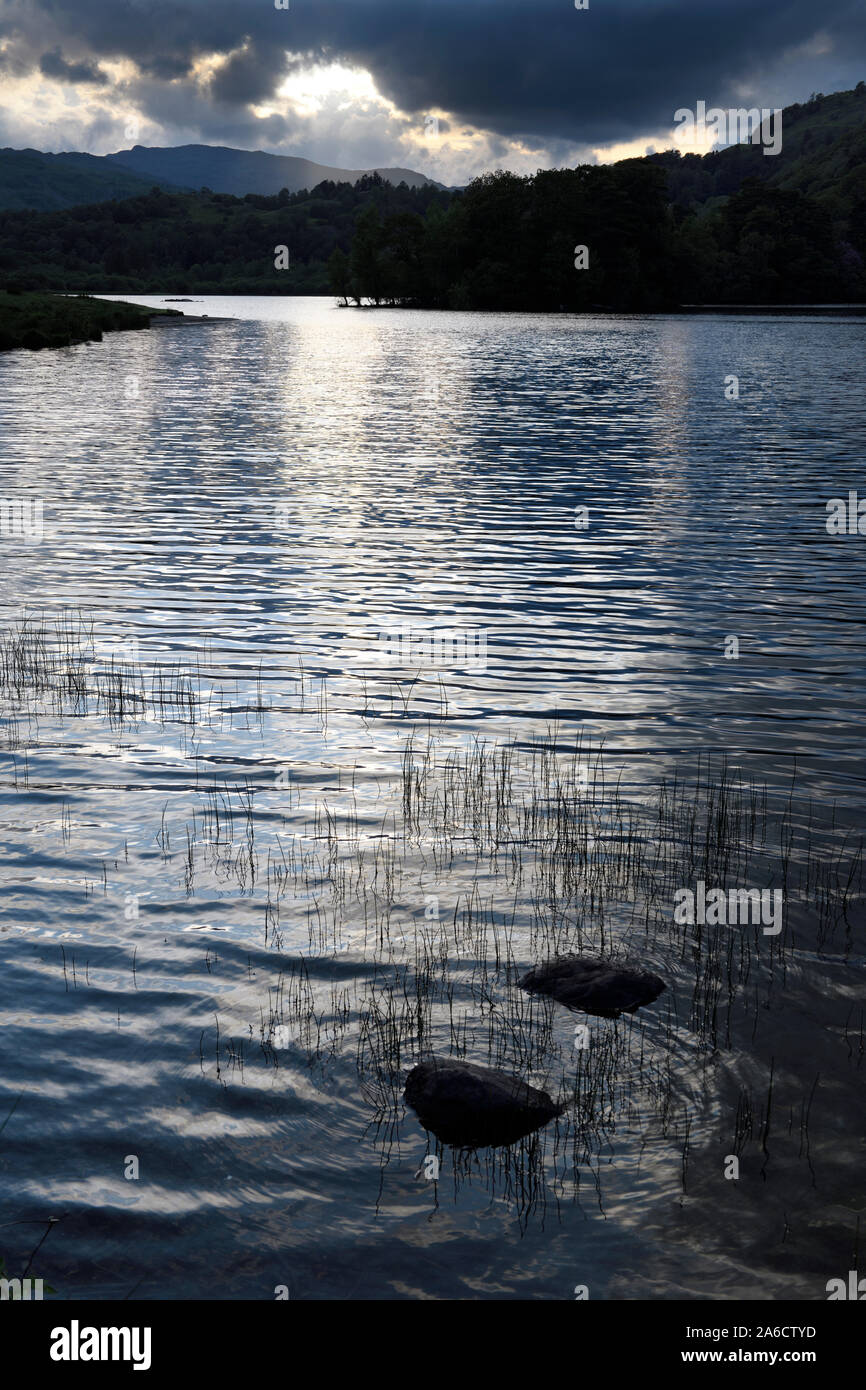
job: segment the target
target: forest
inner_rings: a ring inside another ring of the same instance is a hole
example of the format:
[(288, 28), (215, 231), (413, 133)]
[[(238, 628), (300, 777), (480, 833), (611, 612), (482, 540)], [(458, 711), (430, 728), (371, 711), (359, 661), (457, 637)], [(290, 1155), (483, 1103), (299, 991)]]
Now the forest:
[(857, 302), (866, 299), (866, 87), (786, 108), (784, 156), (769, 161), (756, 146), (742, 145), (702, 156), (671, 150), (609, 165), (589, 164), (525, 176), (503, 171), (483, 175), (461, 190), (389, 184), (373, 173), (354, 184), (325, 181), (310, 191), (239, 197), (203, 189), (193, 194), (154, 188), (143, 195), (51, 212), (0, 212), (0, 286), (11, 291), (337, 295), (344, 304), (489, 310), (654, 312), (695, 304), (780, 304)]
[(525, 178), (501, 172), (478, 179), (446, 209), (432, 208), (425, 217), (400, 210), (383, 216), (374, 203), (361, 210), (350, 255), (337, 248), (330, 261), (331, 289), (347, 301), (451, 308), (554, 311), (658, 311), (691, 304), (777, 304), (857, 301), (865, 293), (866, 224), (861, 207), (843, 237), (822, 205), (797, 191), (771, 188), (751, 179), (716, 211), (702, 218), (670, 204), (665, 169), (636, 159), (614, 165), (545, 172)]

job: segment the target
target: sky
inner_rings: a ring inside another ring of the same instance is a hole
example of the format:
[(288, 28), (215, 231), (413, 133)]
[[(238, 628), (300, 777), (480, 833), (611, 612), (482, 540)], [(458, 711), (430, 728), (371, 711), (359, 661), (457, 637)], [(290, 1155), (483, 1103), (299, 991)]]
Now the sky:
[(0, 0), (0, 146), (104, 154), (132, 146), (204, 143), (298, 155), (343, 168), (409, 166), (447, 184), (460, 184), (492, 168), (521, 172), (615, 159), (675, 146), (675, 112), (705, 100), (709, 106), (774, 108), (853, 86), (866, 77), (866, 0), (613, 0), (590, 0), (583, 10), (571, 0), (172, 0)]

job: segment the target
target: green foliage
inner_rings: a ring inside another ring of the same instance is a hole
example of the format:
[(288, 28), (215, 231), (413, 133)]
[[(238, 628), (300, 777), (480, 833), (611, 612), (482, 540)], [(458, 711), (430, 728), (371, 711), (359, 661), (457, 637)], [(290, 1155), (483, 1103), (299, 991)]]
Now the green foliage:
[(348, 256), (339, 247), (335, 247), (329, 259), (328, 264), (329, 285), (332, 292), (343, 300), (344, 304), (348, 302), (348, 296), (350, 289), (350, 269)]
[(175, 311), (156, 311), (141, 306), (80, 296), (72, 297), (47, 294), (23, 293), (19, 292), (0, 293), (0, 351), (22, 348), (38, 349), (46, 347), (68, 346), (74, 343), (101, 340), (103, 332), (127, 329), (147, 328), (154, 313)]
[(831, 218), (825, 206), (797, 192), (767, 187), (750, 180), (725, 206), (718, 222), (724, 287), (729, 298), (736, 302), (788, 303), (837, 301), (858, 290), (857, 284), (850, 281), (835, 238)]
[[(646, 160), (629, 160), (613, 165), (544, 172), (526, 178), (500, 173), (477, 179), (440, 215), (409, 223), (403, 213), (380, 220), (373, 213), (359, 222), (352, 254), (347, 295), (356, 301), (479, 310), (654, 312), (693, 303), (766, 304), (854, 301), (866, 296), (864, 273), (866, 198), (857, 205), (844, 227), (834, 221), (825, 203), (750, 179), (714, 213), (701, 217), (670, 205), (663, 166)], [(588, 248), (588, 268), (576, 268), (575, 251), (580, 246)]]
[[(385, 216), (403, 211), (422, 216), (435, 202), (447, 203), (449, 195), (429, 186), (413, 190), (404, 184), (394, 187), (373, 174), (353, 185), (324, 182), (310, 193), (235, 196), (204, 191), (198, 194), (173, 193), (155, 188), (135, 198), (82, 206), (54, 213), (0, 212), (0, 283), (28, 290), (85, 290), (101, 292), (186, 292), (290, 294), (327, 294), (330, 288), (328, 263), (335, 248), (349, 256), (357, 219), (366, 208)], [(275, 246), (288, 245), (291, 265), (289, 270), (275, 270)]]
[(649, 156), (648, 160), (666, 169), (670, 201), (689, 210), (714, 209), (720, 200), (738, 192), (747, 180), (758, 180), (767, 187), (795, 191), (828, 203), (835, 216), (844, 217), (863, 191), (866, 178), (866, 84), (860, 83), (854, 90), (812, 98), (809, 102), (788, 107), (783, 111), (781, 152), (775, 156), (765, 156), (760, 145), (740, 144), (703, 156), (693, 154), (681, 155), (676, 149)]
[(29, 209), (48, 210), (61, 209), (92, 202), (127, 198), (146, 193), (154, 181), (96, 156), (81, 153), (51, 154), (30, 150), (7, 149), (0, 150), (0, 209)]

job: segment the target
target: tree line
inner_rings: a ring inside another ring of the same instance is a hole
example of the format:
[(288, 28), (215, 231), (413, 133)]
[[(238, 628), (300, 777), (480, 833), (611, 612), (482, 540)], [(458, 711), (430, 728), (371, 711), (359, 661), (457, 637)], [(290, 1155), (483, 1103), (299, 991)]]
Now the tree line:
[[(175, 194), (155, 188), (143, 196), (53, 212), (0, 212), (0, 286), (13, 290), (177, 293), (336, 294), (344, 303), (478, 310), (657, 312), (692, 303), (759, 304), (859, 301), (866, 299), (866, 198), (847, 168), (844, 187), (855, 190), (842, 203), (750, 176), (729, 196), (698, 203), (670, 196), (694, 175), (679, 168), (676, 151), (666, 155), (520, 176), (503, 172), (483, 176), (461, 191), (389, 185), (374, 173), (351, 185), (326, 181), (310, 191), (273, 195)], [(288, 259), (276, 257), (277, 247), (288, 247)]]
[(752, 178), (717, 208), (687, 210), (670, 202), (665, 165), (645, 159), (519, 176), (500, 172), (479, 178), (445, 208), (435, 204), (425, 215), (403, 209), (384, 214), (374, 204), (360, 210), (350, 252), (336, 247), (329, 262), (331, 289), (346, 303), (477, 310), (662, 312), (686, 304), (779, 304), (866, 300), (866, 202), (839, 229), (826, 206), (796, 190), (776, 188)]

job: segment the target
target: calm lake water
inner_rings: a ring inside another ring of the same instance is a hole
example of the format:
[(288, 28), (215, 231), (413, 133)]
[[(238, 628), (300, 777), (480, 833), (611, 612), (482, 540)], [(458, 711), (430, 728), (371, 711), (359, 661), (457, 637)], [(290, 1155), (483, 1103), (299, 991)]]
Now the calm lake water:
[[(209, 297), (175, 307), (222, 320), (111, 335), (98, 345), (0, 356), (2, 634), (0, 1017), (0, 1255), (13, 1275), (30, 1267), (66, 1298), (458, 1299), (684, 1298), (826, 1298), (825, 1283), (855, 1267), (866, 1119), (863, 1021), (866, 927), (858, 856), (865, 780), (864, 535), (827, 533), (827, 502), (866, 489), (866, 319), (795, 317), (573, 317), (338, 310), (327, 300)], [(561, 1119), (513, 1149), (463, 1153), (436, 1144), (400, 1099), (407, 1069), (427, 1050), (510, 1067), (572, 1102)], [(514, 981), (553, 941), (642, 961), (669, 982), (657, 1004), (616, 1022), (528, 1002)], [(737, 887), (784, 888), (787, 919), (779, 938), (739, 925), (711, 948), (672, 929), (673, 896), (711, 862)], [(727, 849), (701, 859), (685, 803), (710, 816)], [(753, 808), (748, 830), (711, 789), (725, 775)], [(557, 810), (557, 777), (577, 782), (591, 811)], [(683, 812), (668, 819), (657, 798), (677, 780)], [(551, 838), (580, 820), (584, 842)]]

